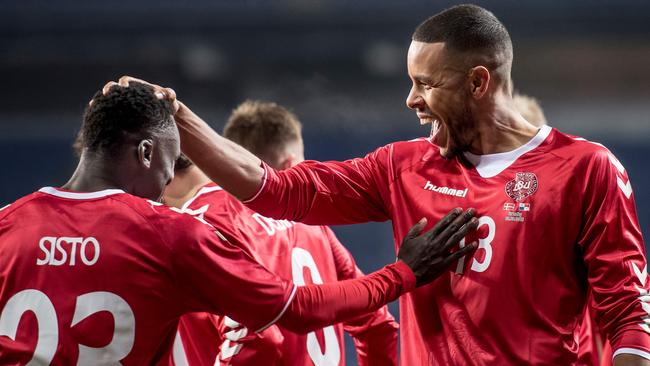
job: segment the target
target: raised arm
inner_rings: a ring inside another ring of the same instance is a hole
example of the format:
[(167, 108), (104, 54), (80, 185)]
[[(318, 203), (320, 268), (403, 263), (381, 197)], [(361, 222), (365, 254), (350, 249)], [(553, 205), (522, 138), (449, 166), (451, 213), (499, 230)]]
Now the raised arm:
[(181, 147), (183, 152), (213, 181), (230, 193), (241, 200), (248, 199), (254, 196), (262, 184), (265, 172), (261, 164), (261, 160), (244, 148), (237, 144), (219, 135), (203, 120), (179, 101), (179, 108), (174, 117), (177, 123), (181, 139)]
[[(175, 91), (131, 76), (122, 76), (117, 82), (113, 81), (107, 83), (103, 88), (104, 95), (113, 87), (128, 87), (132, 82), (145, 84), (151, 86), (159, 99), (168, 99), (172, 104), (175, 111), (174, 115), (181, 139), (181, 145), (183, 152), (215, 182), (227, 191), (242, 200), (252, 197), (259, 189), (263, 181), (264, 171), (261, 165), (261, 160), (237, 144), (217, 134), (209, 125), (177, 99)], [(92, 100), (88, 103), (92, 104)]]
[(113, 87), (128, 87), (130, 82), (144, 83), (151, 86), (159, 97), (169, 99), (175, 107), (175, 119), (180, 133), (182, 150), (210, 179), (257, 211), (269, 217), (280, 219), (285, 218), (312, 224), (346, 224), (373, 221), (384, 221), (390, 219), (388, 202), (386, 198), (392, 169), (389, 165), (390, 148), (382, 148), (362, 159), (354, 159), (342, 162), (305, 162), (291, 169), (279, 172), (263, 164), (259, 159), (242, 147), (218, 134), (203, 120), (177, 99), (174, 91), (136, 78), (124, 76), (117, 82), (109, 82), (104, 88), (105, 93)]

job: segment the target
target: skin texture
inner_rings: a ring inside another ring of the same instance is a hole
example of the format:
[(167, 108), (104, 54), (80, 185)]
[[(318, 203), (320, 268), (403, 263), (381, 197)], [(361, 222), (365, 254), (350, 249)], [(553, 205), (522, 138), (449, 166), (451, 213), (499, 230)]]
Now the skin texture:
[(421, 124), (432, 123), (432, 134), (433, 142), (441, 147), (441, 154), (447, 158), (464, 151), (468, 151), (479, 155), (511, 151), (524, 144), (534, 136), (538, 129), (526, 121), (517, 110), (512, 99), (509, 80), (501, 76), (502, 70), (477, 64), (471, 57), (447, 49), (443, 43), (428, 43), (412, 41), (407, 56), (408, 74), (413, 84), (406, 100), (406, 105), (415, 111)]
[(173, 124), (167, 129), (153, 134), (146, 139), (129, 141), (124, 144), (117, 156), (106, 156), (100, 152), (90, 152), (86, 150), (82, 150), (78, 166), (73, 175), (63, 188), (75, 191), (86, 192), (96, 191), (118, 187), (128, 193), (153, 200), (160, 200), (165, 187), (174, 177), (174, 163), (180, 154), (180, 143), (178, 131)]

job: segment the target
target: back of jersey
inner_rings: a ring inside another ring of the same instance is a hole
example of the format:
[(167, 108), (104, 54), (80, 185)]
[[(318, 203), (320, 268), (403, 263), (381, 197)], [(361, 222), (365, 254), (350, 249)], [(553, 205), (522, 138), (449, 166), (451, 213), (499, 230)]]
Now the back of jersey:
[[(249, 210), (250, 219), (246, 220), (246, 214), (242, 212), (240, 217), (251, 225), (251, 232), (256, 233), (254, 237), (267, 239), (255, 241), (255, 251), (262, 263), (274, 273), (285, 279), (290, 279), (298, 286), (327, 283), (356, 277), (355, 264), (348, 252), (338, 242), (329, 228), (321, 226), (310, 226), (283, 220), (279, 221), (267, 218)], [(282, 348), (283, 358), (287, 364), (316, 365), (345, 365), (343, 324), (338, 324), (302, 335), (280, 329), (284, 337)], [(344, 254), (338, 263), (334, 257), (332, 246), (335, 242)]]
[[(326, 227), (309, 226), (284, 220), (280, 221), (264, 217), (247, 208), (235, 198), (213, 184), (209, 184), (198, 192), (196, 196), (184, 207), (185, 211), (198, 216), (212, 224), (226, 220), (236, 227), (245, 239), (242, 243), (244, 249), (272, 272), (284, 279), (291, 280), (298, 286), (331, 282), (356, 277), (356, 266), (350, 255), (334, 237), (333, 233)], [(295, 365), (344, 365), (345, 361), (342, 323), (303, 335), (279, 329), (283, 338), (280, 364)], [(222, 317), (219, 322), (222, 333), (229, 335), (221, 346), (220, 361), (222, 365), (233, 364), (253, 364), (248, 361), (242, 361), (254, 357), (245, 353), (259, 352), (260, 346), (247, 343), (244, 338), (249, 332), (242, 332), (239, 323)], [(348, 257), (340, 263), (335, 262), (331, 241), (335, 241)], [(241, 339), (234, 339), (233, 333), (241, 335)], [(270, 356), (266, 356), (267, 363), (271, 365)], [(339, 269), (346, 272), (339, 275)]]
[(50, 188), (45, 188), (16, 202), (0, 212), (0, 364), (75, 364), (79, 365), (138, 364), (155, 364), (171, 346), (180, 309), (168, 305), (174, 292), (168, 266), (169, 250), (141, 214), (130, 206), (136, 203), (146, 209), (146, 201), (115, 190), (87, 193), (73, 193)]

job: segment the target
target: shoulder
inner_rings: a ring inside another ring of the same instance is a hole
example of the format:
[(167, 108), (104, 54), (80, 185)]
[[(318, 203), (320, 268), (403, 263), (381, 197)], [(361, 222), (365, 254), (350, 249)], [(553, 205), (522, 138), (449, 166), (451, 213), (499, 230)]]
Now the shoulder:
[(600, 143), (588, 140), (584, 138), (563, 133), (555, 130), (552, 153), (555, 156), (565, 160), (573, 166), (575, 173), (592, 179), (603, 180), (616, 180), (616, 177), (626, 178), (627, 174), (625, 168), (618, 159), (607, 147)]
[(561, 158), (572, 160), (606, 160), (613, 156), (610, 150), (602, 144), (597, 142), (591, 141), (581, 137), (563, 133), (555, 129), (552, 146), (553, 146), (552, 153)]
[(364, 159), (372, 161), (375, 166), (380, 166), (382, 171), (387, 172), (389, 176), (394, 178), (403, 171), (423, 162), (433, 156), (439, 156), (439, 148), (431, 142), (429, 138), (418, 138), (411, 140), (394, 142), (383, 146), (366, 155)]
[(439, 149), (436, 145), (431, 142), (429, 138), (423, 138), (418, 138), (406, 141), (399, 141), (388, 144), (381, 147), (372, 152), (370, 155), (374, 155), (378, 157), (384, 157), (389, 158), (395, 162), (403, 162), (420, 161), (423, 155), (433, 152), (437, 152)]
[(3, 220), (12, 216), (16, 212), (20, 210), (23, 206), (31, 203), (40, 198), (44, 198), (46, 196), (39, 192), (35, 192), (20, 198), (14, 202), (9, 204), (3, 205), (5, 204), (0, 204), (0, 220)]
[(149, 225), (151, 230), (157, 234), (168, 246), (173, 246), (177, 244), (186, 245), (194, 241), (196, 236), (215, 229), (210, 224), (179, 209), (167, 206), (161, 203), (129, 195), (114, 196), (114, 200), (121, 201), (130, 207), (135, 215), (137, 215)]

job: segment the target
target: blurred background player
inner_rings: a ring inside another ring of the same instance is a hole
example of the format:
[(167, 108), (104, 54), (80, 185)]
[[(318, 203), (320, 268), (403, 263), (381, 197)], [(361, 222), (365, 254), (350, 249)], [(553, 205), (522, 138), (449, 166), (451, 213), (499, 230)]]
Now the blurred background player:
[[(458, 223), (441, 223), (447, 233), (428, 232), (419, 237), (415, 233), (425, 225), (420, 224), (404, 242), (412, 251), (403, 251), (401, 260), (359, 280), (298, 287), (274, 275), (234, 244), (242, 240), (230, 223), (214, 221), (215, 227), (156, 203), (174, 174), (174, 164), (180, 154), (179, 135), (172, 116), (178, 106), (156, 96), (151, 87), (138, 83), (129, 83), (119, 86), (113, 83), (95, 96), (85, 112), (82, 128), (82, 151), (77, 170), (62, 188), (46, 187), (0, 209), (0, 364), (108, 364), (141, 365), (166, 364), (181, 314), (198, 311), (226, 314), (254, 330), (261, 330), (276, 323), (295, 331), (304, 332), (378, 309), (404, 292), (431, 279), (455, 258), (448, 253), (451, 242), (446, 237)], [(468, 221), (470, 216), (456, 211), (449, 218)]]
[(533, 97), (523, 94), (515, 92), (512, 97), (513, 102), (515, 107), (524, 118), (530, 123), (537, 127), (540, 127), (547, 124), (547, 121), (543, 111), (537, 99)]
[(576, 335), (587, 299), (586, 288), (592, 289), (597, 321), (611, 342), (615, 365), (650, 365), (650, 327), (646, 324), (648, 304), (647, 264), (630, 181), (622, 164), (604, 147), (545, 126), (537, 128), (524, 119), (512, 103), (511, 71), (514, 52), (508, 31), (492, 13), (475, 5), (458, 5), (430, 17), (415, 29), (407, 56), (408, 73), (413, 83), (406, 104), (416, 112), (421, 124), (433, 123), (434, 131), (432, 138), (392, 143), (362, 158), (339, 162), (305, 162), (285, 171), (275, 171), (240, 147), (228, 142), (183, 105), (175, 116), (185, 145), (184, 152), (210, 177), (263, 215), (313, 224), (342, 224), (392, 220), (396, 240), (422, 212), (437, 218), (450, 206), (469, 201), (480, 207), (480, 249), (475, 256), (460, 262), (456, 271), (464, 276), (446, 276), (400, 300), (402, 348), (401, 361), (409, 365), (423, 363), (448, 365), (483, 364), (575, 364), (579, 350)]
[[(281, 327), (273, 326), (258, 335), (245, 329), (242, 325), (228, 318), (198, 314), (185, 315), (180, 321), (179, 332), (185, 355), (176, 351), (175, 365), (183, 364), (183, 358), (191, 365), (219, 363), (223, 365), (345, 365), (343, 330), (354, 338), (359, 365), (397, 365), (397, 324), (384, 306), (378, 311), (304, 335), (297, 334)], [(333, 232), (325, 226), (312, 226), (286, 221), (278, 221), (264, 217), (247, 208), (238, 200), (217, 186), (184, 156), (177, 162), (175, 177), (165, 191), (164, 201), (210, 222), (216, 218), (225, 217), (236, 224), (246, 242), (246, 250), (274, 273), (299, 285), (350, 279), (362, 276), (351, 255), (336, 238)], [(287, 169), (305, 160), (300, 121), (292, 112), (274, 103), (257, 101), (245, 101), (233, 111), (224, 129), (224, 136), (242, 145), (276, 169)]]

